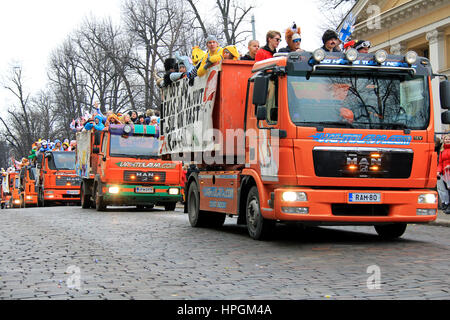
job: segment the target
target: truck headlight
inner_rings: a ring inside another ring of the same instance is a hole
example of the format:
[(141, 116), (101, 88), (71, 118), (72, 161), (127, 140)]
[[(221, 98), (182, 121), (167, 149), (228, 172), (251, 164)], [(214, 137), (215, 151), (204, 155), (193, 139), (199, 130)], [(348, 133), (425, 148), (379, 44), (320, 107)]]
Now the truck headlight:
[(345, 54), (348, 61), (352, 62), (356, 60), (358, 56), (358, 51), (356, 49), (352, 48), (351, 48), (345, 53), (347, 54)]
[(405, 62), (406, 62), (411, 65), (417, 62), (418, 54), (416, 52), (412, 51), (408, 51), (405, 55)]
[(380, 64), (381, 64), (386, 61), (387, 57), (387, 52), (385, 50), (381, 49), (375, 53), (375, 61)]
[(320, 48), (318, 49), (316, 49), (313, 53), (313, 57), (316, 62), (322, 62), (320, 61), (324, 60), (326, 54), (324, 50)]
[(178, 188), (169, 188), (168, 191), (169, 195), (179, 195), (180, 191)]
[(418, 198), (418, 203), (421, 204), (435, 204), (437, 199), (435, 194), (420, 194)]
[(119, 187), (113, 186), (115, 187), (109, 187), (108, 191), (110, 192), (108, 193), (114, 194), (118, 194), (120, 190)]
[(304, 202), (308, 201), (306, 193), (302, 192), (292, 192), (288, 191), (290, 192), (284, 192), (282, 195), (282, 197), (283, 201), (288, 202)]

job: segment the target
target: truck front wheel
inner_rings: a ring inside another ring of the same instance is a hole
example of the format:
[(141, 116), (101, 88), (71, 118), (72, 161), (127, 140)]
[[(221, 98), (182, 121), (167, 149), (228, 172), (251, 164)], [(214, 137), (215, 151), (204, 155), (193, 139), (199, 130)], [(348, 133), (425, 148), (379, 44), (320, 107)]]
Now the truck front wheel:
[(381, 225), (373, 226), (380, 237), (387, 240), (389, 239), (393, 239), (401, 237), (404, 233), (406, 231), (407, 225), (406, 223), (396, 223), (398, 224)]
[(106, 209), (106, 205), (103, 199), (103, 196), (101, 196), (99, 190), (102, 187), (97, 185), (95, 189), (95, 206), (97, 211), (105, 211)]
[(275, 226), (276, 222), (275, 220), (270, 220), (263, 218), (260, 208), (260, 204), (258, 190), (256, 186), (253, 186), (248, 194), (246, 206), (246, 213), (247, 227), (250, 237), (256, 240), (263, 240), (268, 238), (271, 234)]
[(164, 205), (165, 211), (174, 211), (176, 207), (176, 202), (171, 202), (173, 203), (168, 203)]

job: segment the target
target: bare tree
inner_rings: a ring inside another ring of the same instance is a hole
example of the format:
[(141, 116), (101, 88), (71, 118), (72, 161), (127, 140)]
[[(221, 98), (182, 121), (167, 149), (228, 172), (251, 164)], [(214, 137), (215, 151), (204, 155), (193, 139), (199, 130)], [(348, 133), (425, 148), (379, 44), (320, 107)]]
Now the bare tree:
[(349, 11), (352, 7), (358, 0), (318, 0), (317, 3), (323, 16), (325, 20), (320, 26), (321, 31), (323, 32), (328, 29), (336, 30), (341, 22), (344, 20)]
[(205, 39), (212, 34), (218, 36), (219, 40), (223, 35), (226, 45), (234, 45), (242, 42), (246, 40), (245, 34), (251, 33), (251, 29), (246, 18), (249, 17), (251, 10), (255, 7), (252, 5), (247, 5), (245, 1), (235, 0), (215, 0), (215, 7), (219, 14), (220, 18), (219, 25), (210, 25), (214, 22), (209, 22), (206, 18), (201, 16), (198, 9), (199, 3), (193, 0), (186, 0), (191, 7)]

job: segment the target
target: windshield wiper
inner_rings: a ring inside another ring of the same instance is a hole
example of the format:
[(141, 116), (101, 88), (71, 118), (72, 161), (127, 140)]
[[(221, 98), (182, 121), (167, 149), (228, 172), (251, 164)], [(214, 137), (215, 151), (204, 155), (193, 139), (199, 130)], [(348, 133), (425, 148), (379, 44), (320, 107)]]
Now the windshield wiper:
[(328, 122), (295, 122), (296, 125), (301, 125), (299, 126), (306, 124), (311, 125), (311, 124), (315, 126), (317, 128), (323, 128), (327, 126), (327, 125), (331, 125), (336, 126), (334, 125), (344, 126), (348, 128), (354, 128), (353, 124), (350, 123), (345, 121), (332, 121)]
[(384, 127), (391, 127), (395, 130), (396, 127), (399, 130), (409, 129), (407, 125), (403, 123), (390, 123), (386, 122), (382, 123), (381, 122), (377, 123), (369, 123), (357, 122), (354, 124), (361, 125), (377, 126)]

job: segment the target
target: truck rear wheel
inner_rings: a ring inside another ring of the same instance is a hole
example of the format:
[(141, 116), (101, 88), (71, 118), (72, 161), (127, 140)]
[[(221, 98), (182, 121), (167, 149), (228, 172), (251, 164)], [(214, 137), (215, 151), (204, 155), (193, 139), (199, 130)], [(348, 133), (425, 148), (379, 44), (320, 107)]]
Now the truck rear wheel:
[(247, 227), (250, 237), (256, 240), (263, 240), (268, 238), (272, 233), (275, 226), (276, 222), (275, 220), (270, 220), (263, 218), (261, 213), (259, 197), (257, 186), (253, 186), (248, 194), (246, 205), (246, 213)]
[(399, 223), (395, 224), (381, 225), (373, 226), (380, 237), (387, 240), (389, 239), (393, 239), (401, 237), (404, 233), (406, 231), (407, 225), (406, 223)]
[(86, 185), (84, 184), (82, 184), (81, 189), (81, 206), (83, 209), (87, 209), (91, 208), (92, 204), (91, 197), (90, 195), (86, 194)]
[(200, 210), (199, 190), (196, 182), (192, 182), (189, 187), (187, 203), (189, 221), (192, 227), (203, 227), (207, 225), (207, 212)]

